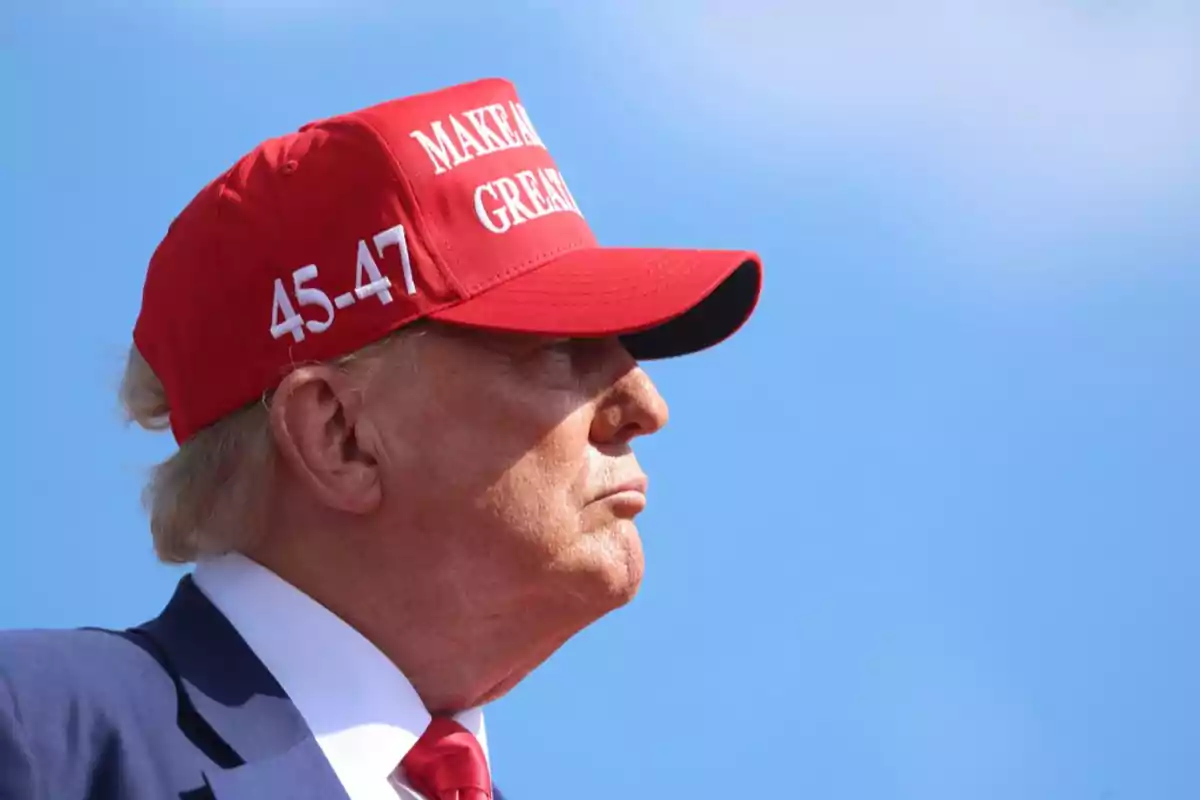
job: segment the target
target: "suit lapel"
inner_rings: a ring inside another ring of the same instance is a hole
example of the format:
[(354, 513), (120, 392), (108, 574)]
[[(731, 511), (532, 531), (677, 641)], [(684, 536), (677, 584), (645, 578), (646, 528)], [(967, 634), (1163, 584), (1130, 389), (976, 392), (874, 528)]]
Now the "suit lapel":
[(182, 579), (171, 601), (159, 617), (133, 630), (153, 640), (181, 692), (180, 725), (189, 738), (217, 764), (204, 773), (217, 800), (258, 800), (275, 796), (304, 800), (348, 800), (344, 790), (294, 704), (225, 617), (206, 598), (189, 576)]

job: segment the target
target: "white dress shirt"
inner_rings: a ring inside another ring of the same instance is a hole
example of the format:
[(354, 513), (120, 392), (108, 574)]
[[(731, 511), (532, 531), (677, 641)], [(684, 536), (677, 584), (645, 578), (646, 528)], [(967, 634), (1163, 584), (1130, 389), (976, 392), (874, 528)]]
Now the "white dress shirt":
[[(202, 592), (227, 618), (289, 696), (313, 734), (351, 800), (424, 800), (406, 782), (399, 764), (429, 724), (432, 718), (407, 678), (378, 648), (336, 615), (268, 569), (239, 554), (229, 554), (199, 562), (192, 577)], [(486, 757), (488, 752), (482, 709), (475, 708), (456, 715), (455, 719), (477, 737)]]

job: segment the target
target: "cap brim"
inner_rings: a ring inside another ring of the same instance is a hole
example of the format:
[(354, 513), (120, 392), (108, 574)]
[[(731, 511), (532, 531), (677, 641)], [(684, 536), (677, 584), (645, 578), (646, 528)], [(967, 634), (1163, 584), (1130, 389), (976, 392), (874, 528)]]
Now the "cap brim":
[(761, 259), (753, 252), (608, 248), (591, 248), (570, 252), (457, 305), (429, 314), (432, 319), (471, 327), (556, 336), (589, 337), (620, 336), (632, 354), (638, 359), (657, 359), (693, 353), (724, 341), (744, 324), (757, 304), (762, 282)]

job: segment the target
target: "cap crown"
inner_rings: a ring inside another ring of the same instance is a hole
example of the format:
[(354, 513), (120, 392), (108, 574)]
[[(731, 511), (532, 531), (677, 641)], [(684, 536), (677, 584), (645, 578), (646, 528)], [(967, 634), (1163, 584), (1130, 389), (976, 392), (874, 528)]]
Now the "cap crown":
[(594, 237), (510, 82), (490, 79), (389, 102), (306, 125), (297, 132), (263, 142), (203, 189), (175, 220), (150, 262), (134, 342), (163, 384), (171, 410), (171, 427), (178, 441), (268, 392), (295, 363), (328, 359), (350, 353), (412, 321), (475, 296), (569, 251), (596, 246)]

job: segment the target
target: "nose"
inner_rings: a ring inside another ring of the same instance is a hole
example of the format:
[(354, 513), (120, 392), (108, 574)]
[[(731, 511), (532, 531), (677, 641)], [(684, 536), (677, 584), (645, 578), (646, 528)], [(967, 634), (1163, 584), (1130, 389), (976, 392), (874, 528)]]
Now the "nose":
[(668, 406), (650, 378), (640, 366), (635, 365), (617, 380), (603, 399), (593, 421), (592, 430), (593, 441), (605, 444), (626, 444), (639, 436), (652, 434), (659, 430), (667, 423), (669, 415)]

